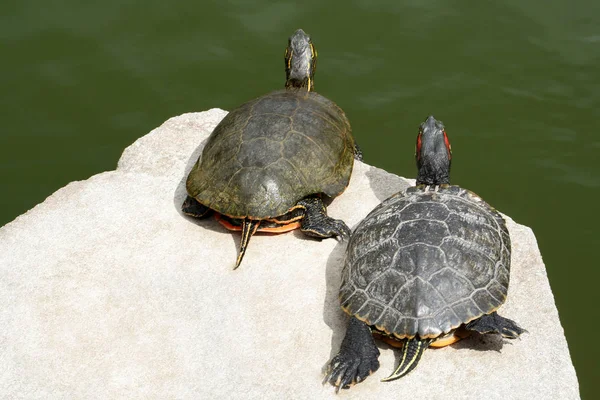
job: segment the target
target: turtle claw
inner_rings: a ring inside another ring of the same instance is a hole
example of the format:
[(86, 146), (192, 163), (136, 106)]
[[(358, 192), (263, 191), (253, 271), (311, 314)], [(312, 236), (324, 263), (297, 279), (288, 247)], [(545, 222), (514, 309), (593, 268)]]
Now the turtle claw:
[(302, 207), (305, 211), (302, 221), (301, 230), (309, 236), (320, 238), (340, 237), (345, 240), (350, 236), (351, 232), (350, 228), (341, 220), (333, 219), (326, 214), (326, 209), (322, 201), (319, 197), (308, 197), (301, 200), (296, 204)]
[(334, 219), (325, 215), (325, 218), (321, 219), (319, 225), (315, 225), (307, 226), (307, 224), (302, 224), (301, 231), (310, 236), (318, 238), (325, 238), (338, 237), (344, 240), (348, 239), (351, 233), (350, 229), (343, 221)]
[(350, 319), (346, 333), (341, 345), (339, 353), (331, 360), (327, 369), (325, 380), (336, 388), (336, 393), (341, 389), (346, 389), (353, 385), (362, 381), (379, 368), (379, 363), (378, 358), (380, 353), (374, 342), (370, 327), (363, 322), (353, 317)]
[(341, 352), (332, 359), (330, 363), (325, 377), (324, 382), (328, 382), (336, 388), (336, 394), (341, 389), (347, 389), (357, 383), (361, 382), (379, 368), (379, 363), (377, 358), (363, 357), (354, 351), (347, 349), (345, 352)]
[(481, 334), (486, 334), (493, 333), (502, 335), (504, 338), (513, 339), (518, 338), (523, 333), (527, 331), (519, 326), (516, 322), (508, 318), (502, 317), (495, 312), (487, 314), (467, 324), (466, 328), (477, 332)]
[(331, 218), (327, 217), (326, 225), (325, 222), (323, 228), (321, 231), (324, 235), (320, 236), (327, 237), (338, 237), (344, 240), (348, 239), (350, 237), (351, 231), (349, 227), (341, 220)]
[(515, 339), (519, 337), (523, 333), (528, 332), (527, 330), (522, 328), (514, 321), (508, 318), (504, 318), (504, 323), (499, 333), (505, 338), (510, 339)]
[(349, 238), (351, 234), (351, 230), (343, 221), (339, 220), (333, 220), (335, 225), (337, 229), (336, 230), (337, 236), (341, 237), (343, 241)]

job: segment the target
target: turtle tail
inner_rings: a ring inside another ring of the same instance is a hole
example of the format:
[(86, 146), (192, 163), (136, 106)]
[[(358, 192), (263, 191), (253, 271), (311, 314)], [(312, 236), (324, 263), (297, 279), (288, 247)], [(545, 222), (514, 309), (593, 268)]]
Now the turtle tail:
[(242, 224), (242, 236), (240, 244), (240, 249), (239, 253), (234, 269), (237, 269), (241, 263), (251, 237), (257, 230), (260, 224), (261, 220), (252, 220), (245, 218)]
[(402, 350), (401, 360), (395, 371), (388, 377), (381, 380), (385, 382), (394, 380), (403, 377), (414, 369), (417, 365), (424, 351), (432, 341), (431, 339), (426, 339), (422, 340), (416, 338), (405, 340)]

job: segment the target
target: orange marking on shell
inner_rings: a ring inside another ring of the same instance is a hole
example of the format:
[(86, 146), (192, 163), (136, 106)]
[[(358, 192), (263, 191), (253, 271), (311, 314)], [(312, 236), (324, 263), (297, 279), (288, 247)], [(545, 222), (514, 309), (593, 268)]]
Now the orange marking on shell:
[(291, 231), (300, 228), (301, 224), (298, 222), (294, 222), (287, 224), (276, 227), (259, 228), (258, 230), (259, 232), (276, 233), (283, 233)]
[(214, 213), (215, 220), (216, 220), (223, 226), (227, 229), (233, 231), (240, 231), (242, 230), (242, 226), (237, 226), (232, 224), (227, 220), (223, 218), (221, 214), (217, 213)]
[[(445, 347), (454, 343), (458, 342), (460, 340), (470, 336), (471, 332), (464, 329), (461, 327), (454, 331), (432, 342), (428, 347), (438, 348)], [(401, 338), (391, 337), (376, 331), (371, 332), (375, 338), (383, 341), (389, 345), (393, 347), (399, 348), (403, 347), (404, 340), (406, 337)]]
[(461, 338), (458, 337), (454, 335), (452, 335), (436, 340), (437, 341), (431, 343), (429, 347), (439, 348), (447, 346), (452, 344), (455, 343), (461, 339)]
[(466, 337), (470, 336), (471, 332), (461, 327), (447, 335), (431, 343), (429, 347), (439, 348), (447, 346), (455, 343), (462, 339), (466, 338)]
[[(283, 233), (294, 230), (300, 228), (301, 224), (298, 222), (293, 222), (274, 227), (267, 227), (261, 228), (259, 225), (258, 232), (275, 233)], [(228, 230), (237, 232), (242, 231), (242, 226), (234, 225), (232, 224), (219, 213), (214, 214), (216, 220), (223, 226)]]

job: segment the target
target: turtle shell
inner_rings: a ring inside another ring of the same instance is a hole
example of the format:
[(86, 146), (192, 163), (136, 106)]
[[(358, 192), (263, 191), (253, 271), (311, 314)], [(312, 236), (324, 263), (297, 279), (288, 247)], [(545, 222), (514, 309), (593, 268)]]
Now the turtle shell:
[(387, 334), (399, 338), (434, 338), (449, 332), (463, 324), (496, 310), (505, 300), (508, 288), (511, 250), (510, 237), (503, 217), (474, 193), (456, 186), (443, 185), (435, 188), (420, 186), (410, 188), (389, 198), (376, 207), (357, 227), (349, 242), (342, 278), (340, 297), (342, 308), (348, 313)]
[(353, 167), (354, 143), (349, 122), (341, 108), (331, 101), (315, 92), (281, 90), (271, 93), (251, 101), (230, 112), (217, 126), (208, 139), (201, 156), (189, 174), (186, 184), (188, 194), (202, 204), (223, 214), (235, 218), (265, 219), (284, 215), (302, 198), (312, 194), (322, 193), (331, 197), (337, 196), (347, 187)]

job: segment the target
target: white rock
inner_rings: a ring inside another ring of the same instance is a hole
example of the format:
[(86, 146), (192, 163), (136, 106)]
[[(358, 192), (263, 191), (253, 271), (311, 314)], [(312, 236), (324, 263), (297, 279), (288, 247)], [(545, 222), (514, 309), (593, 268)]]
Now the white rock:
[[(507, 302), (500, 312), (530, 331), (519, 340), (503, 342), (495, 337), (472, 338), (447, 348), (426, 350), (418, 368), (406, 377), (390, 383), (379, 382), (391, 372), (397, 360), (394, 351), (381, 344), (381, 369), (364, 382), (335, 396), (332, 386), (321, 384), (323, 368), (339, 348), (346, 322), (337, 300), (344, 245), (333, 240), (312, 241), (298, 232), (276, 235), (255, 235), (240, 269), (232, 271), (240, 235), (226, 231), (212, 219), (197, 221), (182, 215), (179, 210), (184, 196), (184, 178), (198, 156), (206, 137), (226, 112), (216, 109), (172, 118), (125, 150), (117, 170), (96, 175), (85, 181), (71, 183), (0, 230), (0, 398), (13, 399), (318, 399), (322, 398), (365, 399), (445, 399), (468, 398), (507, 399), (579, 399), (577, 380), (536, 240), (531, 230), (508, 219), (513, 245), (512, 279)], [(352, 228), (379, 202), (411, 182), (357, 161), (350, 187), (328, 207), (331, 216), (345, 220)]]

